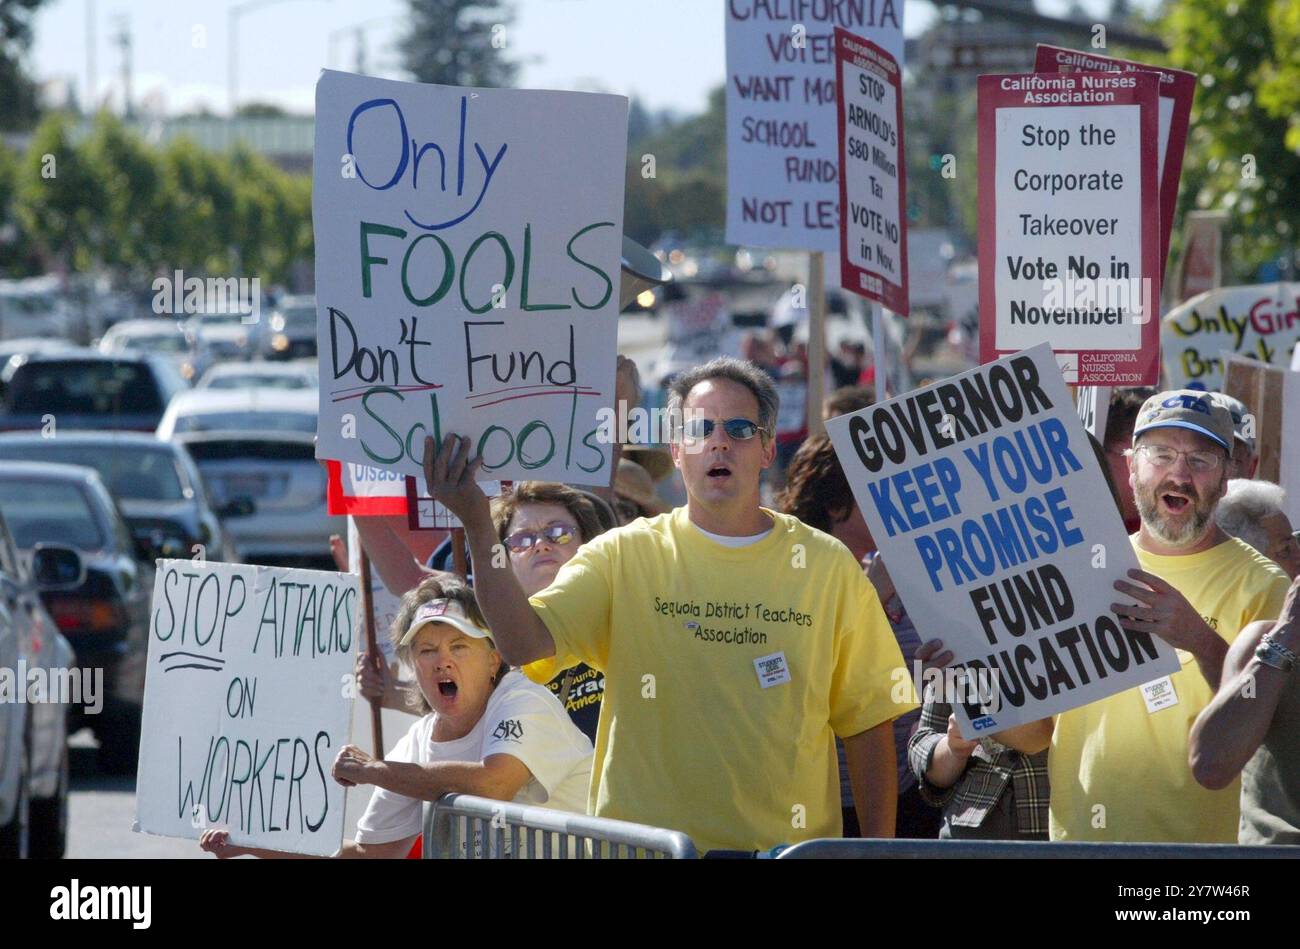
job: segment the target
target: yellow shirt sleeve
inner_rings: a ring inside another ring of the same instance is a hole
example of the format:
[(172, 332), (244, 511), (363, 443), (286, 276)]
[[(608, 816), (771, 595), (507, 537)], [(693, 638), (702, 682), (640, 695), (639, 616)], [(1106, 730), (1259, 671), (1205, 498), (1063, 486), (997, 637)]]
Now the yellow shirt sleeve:
[(598, 539), (586, 545), (562, 568), (550, 586), (529, 599), (530, 604), (546, 625), (556, 644), (555, 656), (539, 662), (552, 664), (538, 670), (538, 674), (549, 671), (551, 679), (558, 671), (581, 662), (601, 671), (605, 670), (609, 651), (611, 603), (611, 565), (609, 545)]
[(836, 638), (836, 657), (831, 682), (830, 705), (830, 724), (837, 737), (844, 738), (856, 735), (918, 707), (909, 687), (907, 701), (896, 702), (892, 693), (896, 670), (904, 669), (903, 656), (874, 589), (861, 571), (855, 565), (843, 586), (848, 592), (843, 596)]
[(521, 667), (523, 674), (536, 684), (547, 685), (566, 670), (579, 664), (580, 660), (570, 654), (562, 658), (554, 656), (538, 660)]

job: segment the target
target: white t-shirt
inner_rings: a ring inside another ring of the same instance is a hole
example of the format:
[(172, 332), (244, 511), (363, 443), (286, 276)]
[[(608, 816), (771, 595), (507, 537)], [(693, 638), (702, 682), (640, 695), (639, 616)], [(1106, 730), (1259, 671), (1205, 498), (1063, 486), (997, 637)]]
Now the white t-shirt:
[[(468, 735), (454, 741), (436, 742), (432, 739), (437, 713), (429, 713), (414, 724), (385, 760), (424, 764), (447, 761), (480, 762), (492, 755), (509, 754), (524, 764), (533, 776), (512, 800), (519, 803), (585, 814), (594, 752), (591, 742), (571, 721), (560, 702), (544, 687), (531, 682), (516, 669), (506, 675), (490, 697), (484, 714)], [(364, 844), (387, 843), (422, 833), (423, 801), (376, 788), (357, 827), (356, 842)]]

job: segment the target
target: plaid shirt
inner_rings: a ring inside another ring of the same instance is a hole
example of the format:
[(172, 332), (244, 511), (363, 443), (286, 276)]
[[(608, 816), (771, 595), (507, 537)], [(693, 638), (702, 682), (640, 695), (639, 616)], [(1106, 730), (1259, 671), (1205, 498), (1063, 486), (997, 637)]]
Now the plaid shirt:
[(920, 796), (933, 806), (944, 808), (954, 826), (979, 827), (1011, 782), (1015, 800), (1015, 818), (1020, 834), (1045, 834), (1048, 830), (1049, 789), (1046, 751), (1032, 755), (1026, 755), (984, 737), (972, 753), (965, 771), (953, 787), (940, 789), (924, 779), (936, 746), (947, 734), (951, 705), (927, 698), (923, 705), (918, 726), (908, 745), (910, 767), (918, 779)]

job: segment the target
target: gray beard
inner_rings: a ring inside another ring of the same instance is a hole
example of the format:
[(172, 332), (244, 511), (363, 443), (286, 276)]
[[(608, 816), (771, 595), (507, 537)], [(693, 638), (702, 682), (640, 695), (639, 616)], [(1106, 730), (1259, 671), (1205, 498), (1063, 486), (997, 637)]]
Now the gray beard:
[(1195, 508), (1192, 517), (1177, 528), (1170, 527), (1159, 510), (1157, 498), (1144, 492), (1135, 493), (1135, 499), (1143, 525), (1161, 542), (1171, 547), (1182, 548), (1192, 546), (1203, 538), (1212, 521), (1213, 509), (1206, 511)]

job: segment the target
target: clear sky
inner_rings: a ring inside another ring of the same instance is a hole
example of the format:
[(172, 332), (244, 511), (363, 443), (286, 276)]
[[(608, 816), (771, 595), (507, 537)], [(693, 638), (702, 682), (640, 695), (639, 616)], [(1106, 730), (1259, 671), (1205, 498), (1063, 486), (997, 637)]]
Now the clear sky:
[[(123, 55), (116, 37), (127, 23), (132, 43), (132, 98), (156, 111), (184, 112), (202, 105), (223, 113), (228, 103), (230, 8), (249, 7), (239, 18), (238, 100), (272, 102), (296, 111), (310, 111), (317, 71), (326, 66), (352, 70), (356, 62), (356, 28), (365, 31), (368, 74), (402, 78), (394, 42), (402, 29), (407, 0), (258, 0), (236, 3), (225, 0), (51, 0), (36, 18), (32, 65), (36, 78), (71, 83), (83, 99), (87, 88), (90, 10), (94, 18), (94, 74), (98, 98), (118, 107), (121, 100)], [(599, 90), (639, 96), (650, 108), (691, 112), (702, 108), (709, 90), (724, 80), (723, 11), (722, 0), (515, 0), (516, 20), (505, 34), (509, 51), (524, 63), (520, 86), (532, 88)], [(915, 35), (934, 17), (934, 6), (924, 0), (906, 0), (905, 33)], [(1056, 14), (1067, 8), (1065, 0), (1038, 0), (1038, 9)], [(1109, 7), (1105, 0), (1084, 0), (1083, 7), (1096, 13)]]

